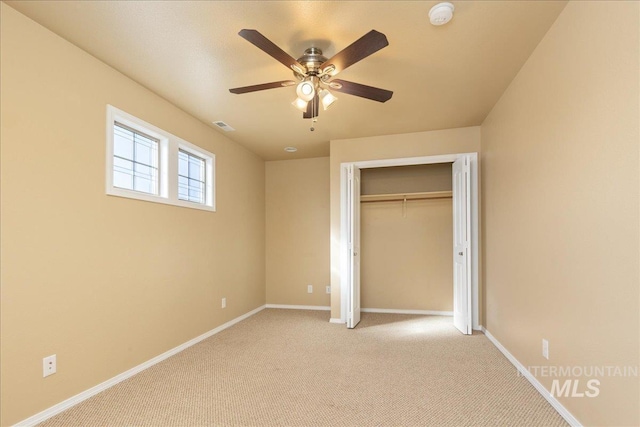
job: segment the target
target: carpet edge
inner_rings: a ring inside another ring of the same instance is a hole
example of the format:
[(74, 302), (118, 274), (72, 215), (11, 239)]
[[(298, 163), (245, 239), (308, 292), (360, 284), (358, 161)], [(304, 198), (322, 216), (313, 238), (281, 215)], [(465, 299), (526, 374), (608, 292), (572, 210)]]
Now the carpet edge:
[(481, 330), (493, 345), (514, 365), (521, 375), (525, 377), (534, 387), (569, 424), (573, 427), (582, 427), (582, 425), (575, 416), (568, 411), (528, 370), (525, 366), (516, 359), (491, 333), (482, 325)]
[(213, 329), (134, 367), (103, 382), (44, 410), (15, 424), (14, 427), (27, 427), (34, 426), (78, 404), (103, 391), (145, 370), (170, 357), (214, 335), (265, 309), (266, 303)]

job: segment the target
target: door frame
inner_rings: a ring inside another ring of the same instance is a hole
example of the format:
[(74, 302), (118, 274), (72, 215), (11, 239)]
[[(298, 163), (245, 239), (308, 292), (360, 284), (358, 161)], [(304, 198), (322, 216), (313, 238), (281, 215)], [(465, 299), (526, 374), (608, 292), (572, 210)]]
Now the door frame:
[(479, 318), (478, 284), (479, 270), (479, 201), (478, 192), (479, 186), (478, 153), (460, 153), (430, 156), (346, 162), (340, 164), (341, 177), (340, 182), (340, 213), (341, 217), (340, 228), (340, 278), (341, 300), (341, 322), (346, 324), (348, 297), (350, 291), (349, 276), (350, 252), (348, 246), (348, 170), (351, 165), (360, 169), (445, 163), (452, 163), (462, 157), (468, 156), (470, 161), (471, 199), (471, 225), (470, 246), (472, 254), (471, 259), (471, 290), (472, 300), (470, 316), (472, 320), (472, 327), (475, 331), (480, 329)]

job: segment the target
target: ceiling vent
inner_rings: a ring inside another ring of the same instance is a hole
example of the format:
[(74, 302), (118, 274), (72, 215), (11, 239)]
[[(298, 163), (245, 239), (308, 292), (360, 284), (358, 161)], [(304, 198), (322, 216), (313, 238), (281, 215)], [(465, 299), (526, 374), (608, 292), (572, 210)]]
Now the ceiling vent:
[(215, 125), (226, 132), (234, 131), (236, 130), (224, 122), (222, 121), (216, 121), (212, 123)]

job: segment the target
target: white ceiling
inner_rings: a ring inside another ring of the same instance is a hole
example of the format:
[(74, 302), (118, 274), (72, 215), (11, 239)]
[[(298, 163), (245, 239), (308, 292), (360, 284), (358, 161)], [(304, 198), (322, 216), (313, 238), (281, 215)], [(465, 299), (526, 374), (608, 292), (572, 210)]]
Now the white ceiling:
[[(480, 125), (565, 5), (565, 1), (453, 1), (456, 9), (453, 20), (445, 26), (435, 27), (429, 23), (428, 12), (436, 1), (6, 1), (13, 7), (213, 127), (212, 121), (222, 120), (237, 130), (224, 134), (267, 160), (324, 156), (329, 155), (329, 140)], [(293, 75), (287, 68), (236, 34), (243, 28), (256, 29), (296, 59), (310, 46), (320, 47), (328, 58), (374, 28), (388, 36), (389, 46), (340, 73), (339, 78), (394, 91), (393, 98), (384, 104), (336, 92), (339, 99), (328, 111), (321, 111), (313, 133), (309, 131), (310, 124), (290, 103), (295, 97), (295, 86), (239, 95), (230, 94), (228, 88), (292, 79)], [(282, 150), (287, 146), (297, 146), (298, 152), (290, 155)]]

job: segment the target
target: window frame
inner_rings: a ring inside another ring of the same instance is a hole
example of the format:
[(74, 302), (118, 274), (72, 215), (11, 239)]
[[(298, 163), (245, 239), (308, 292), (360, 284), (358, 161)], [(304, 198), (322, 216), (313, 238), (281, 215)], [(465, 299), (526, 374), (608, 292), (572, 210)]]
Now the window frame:
[[(201, 183), (203, 186), (203, 195), (206, 202), (206, 186), (208, 181), (207, 176), (207, 161), (201, 155), (191, 152), (180, 147), (178, 151), (178, 161), (180, 161), (180, 154), (182, 153), (187, 156), (187, 176), (180, 174), (179, 165), (178, 166), (178, 171), (177, 175), (178, 181), (178, 200), (188, 201), (192, 203), (196, 203), (203, 204), (203, 202), (197, 202), (189, 199), (190, 195), (189, 194), (190, 188), (188, 183), (187, 186), (187, 200), (180, 198), (180, 178), (186, 178), (188, 182), (192, 180)], [(190, 172), (190, 167), (189, 163), (191, 158), (196, 159), (202, 163), (203, 173), (203, 177), (204, 181), (191, 177)]]
[[(107, 105), (106, 138), (106, 195), (122, 197), (195, 209), (215, 212), (215, 154), (186, 141), (111, 105)], [(114, 150), (114, 127), (115, 121), (136, 131), (154, 138), (158, 140), (158, 195), (113, 186)], [(205, 204), (178, 199), (178, 154), (181, 150), (205, 160)]]
[[(125, 190), (134, 191), (154, 196), (159, 194), (160, 182), (159, 159), (160, 161), (160, 141), (136, 129), (133, 129), (126, 125), (116, 120), (115, 120), (113, 126), (133, 133), (149, 140), (156, 144), (154, 150), (156, 153), (155, 165), (148, 165), (139, 161), (136, 157), (136, 151), (137, 144), (135, 136), (132, 140), (132, 159), (130, 159), (116, 155), (115, 150), (112, 158), (114, 162), (113, 172), (115, 172), (115, 157), (132, 163), (132, 189), (118, 186), (112, 180), (112, 185), (116, 188)], [(136, 164), (144, 166), (155, 170), (156, 177), (154, 181), (153, 192), (148, 192), (135, 189), (136, 185)], [(115, 145), (115, 137), (116, 131), (113, 129), (114, 135), (113, 145)]]

